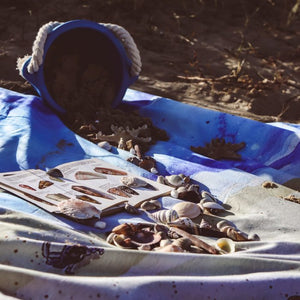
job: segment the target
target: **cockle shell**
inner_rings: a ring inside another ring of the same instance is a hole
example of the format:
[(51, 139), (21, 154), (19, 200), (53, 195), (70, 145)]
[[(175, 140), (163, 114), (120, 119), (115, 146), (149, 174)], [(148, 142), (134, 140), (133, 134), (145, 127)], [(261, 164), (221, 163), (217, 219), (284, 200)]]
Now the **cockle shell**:
[(222, 254), (232, 253), (235, 252), (235, 244), (231, 239), (227, 238), (221, 238), (217, 240), (215, 244), (215, 248)]
[(77, 171), (74, 175), (75, 179), (79, 180), (83, 180), (100, 179), (104, 179), (108, 178), (104, 175), (98, 173), (82, 171)]
[(122, 184), (127, 185), (125, 186), (136, 188), (141, 187), (153, 190), (158, 190), (155, 187), (143, 180), (139, 178), (131, 176), (124, 176), (126, 177), (122, 177), (121, 180)]
[(196, 204), (191, 202), (178, 202), (180, 203), (176, 203), (172, 208), (173, 209), (177, 212), (179, 217), (184, 217), (195, 218), (199, 216), (202, 212), (201, 208)]
[(94, 206), (86, 202), (76, 199), (70, 199), (59, 202), (57, 206), (59, 210), (59, 212), (70, 217), (77, 219), (83, 219), (81, 220), (87, 219), (96, 218), (100, 219), (101, 211)]
[(166, 183), (171, 186), (176, 187), (178, 187), (184, 184), (184, 182), (183, 178), (179, 175), (168, 175), (170, 176), (165, 176)]
[(160, 210), (156, 212), (147, 215), (151, 218), (157, 222), (160, 223), (167, 224), (179, 218), (178, 214), (175, 210), (171, 209), (167, 210)]

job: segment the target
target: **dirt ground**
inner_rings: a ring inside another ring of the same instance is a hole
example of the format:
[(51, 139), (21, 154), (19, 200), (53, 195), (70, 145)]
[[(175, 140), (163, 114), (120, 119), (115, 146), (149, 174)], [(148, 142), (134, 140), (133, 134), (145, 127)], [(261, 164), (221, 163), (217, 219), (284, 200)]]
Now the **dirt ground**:
[(0, 86), (25, 93), (33, 93), (31, 86), (23, 80), (16, 69), (16, 59), (30, 53), (32, 45), (38, 30), (42, 25), (50, 21), (66, 21), (74, 19), (86, 19), (98, 22), (118, 24), (126, 28), (132, 35), (140, 51), (143, 65), (139, 79), (131, 88), (199, 106), (222, 111), (266, 122), (279, 121), (300, 123), (300, 2), (296, 0), (185, 0), (104, 0), (56, 0), (50, 1), (28, 0), (0, 0)]

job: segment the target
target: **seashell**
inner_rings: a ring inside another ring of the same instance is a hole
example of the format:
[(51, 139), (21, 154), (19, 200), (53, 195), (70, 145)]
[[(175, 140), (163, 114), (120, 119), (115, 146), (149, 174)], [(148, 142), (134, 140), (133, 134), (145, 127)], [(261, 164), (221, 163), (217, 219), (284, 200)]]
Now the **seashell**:
[(184, 186), (181, 186), (171, 191), (171, 196), (175, 198), (191, 202), (196, 203), (198, 203), (200, 199), (200, 197), (199, 193), (195, 190), (191, 189), (192, 190), (188, 190), (188, 187)]
[(236, 228), (236, 226), (234, 225), (235, 224), (227, 220), (221, 220), (223, 221), (219, 221), (216, 225), (219, 230), (223, 230), (221, 229), (227, 226), (234, 228)]
[(154, 167), (153, 166), (150, 170), (150, 172), (154, 174), (158, 174), (158, 170)]
[(225, 210), (224, 207), (219, 204), (215, 202), (206, 202), (202, 203), (203, 208), (208, 210), (210, 212), (214, 214)]
[(114, 194), (122, 197), (126, 197), (128, 198), (132, 196), (130, 194), (129, 196), (126, 192), (122, 191), (119, 187), (113, 187), (111, 188), (110, 188), (106, 191), (108, 192), (112, 194)]
[(160, 175), (159, 175), (156, 180), (158, 183), (162, 184), (166, 184), (164, 176)]
[(126, 150), (126, 144), (123, 138), (121, 137), (119, 140), (117, 148), (121, 149)]
[(101, 211), (94, 206), (90, 204), (80, 200), (76, 199), (69, 199), (61, 202), (57, 205), (59, 212), (63, 214), (72, 218), (79, 219), (84, 220), (82, 219), (87, 219), (96, 218), (100, 219)]
[(177, 212), (179, 217), (184, 217), (195, 218), (199, 216), (202, 212), (200, 207), (196, 204), (191, 202), (180, 202), (176, 204), (171, 208), (173, 209)]
[(132, 224), (125, 223), (123, 224), (118, 225), (112, 229), (112, 232), (117, 234), (130, 235), (134, 234), (135, 230), (136, 232), (136, 227)]
[(251, 241), (259, 241), (260, 239), (258, 235), (254, 233), (255, 234), (249, 234), (248, 236), (248, 240)]
[(199, 192), (200, 188), (199, 185), (195, 184), (190, 184), (187, 186), (187, 189), (188, 191), (192, 191), (196, 192), (200, 197), (200, 190)]
[(40, 188), (38, 189), (44, 189), (54, 184), (52, 183), (54, 182), (52, 182), (45, 180), (41, 180), (39, 183), (38, 187)]
[(173, 189), (172, 191), (171, 189), (170, 196), (176, 199), (178, 199), (178, 196), (179, 194), (177, 189)]
[(129, 187), (134, 187), (136, 188), (141, 187), (153, 190), (158, 190), (155, 187), (143, 180), (139, 178), (131, 176), (125, 176), (127, 177), (122, 177), (121, 180), (122, 184), (123, 184)]
[(28, 185), (24, 184), (19, 184), (20, 187), (23, 188), (35, 191), (37, 190), (32, 187)]
[(146, 244), (142, 244), (142, 245), (138, 247), (138, 250), (145, 251), (150, 251), (152, 249), (151, 245)]
[(139, 193), (131, 188), (127, 186), (123, 185), (119, 186), (118, 187), (118, 188), (129, 195), (139, 195)]
[(162, 239), (160, 242), (160, 247), (164, 247), (173, 243), (170, 239)]
[(178, 187), (184, 184), (184, 181), (181, 176), (177, 175), (168, 175), (170, 176), (165, 176), (166, 183), (171, 186), (176, 187)]
[(159, 209), (161, 208), (161, 205), (159, 201), (157, 200), (150, 200), (143, 202), (140, 207), (142, 209), (147, 211)]
[[(246, 234), (231, 227), (228, 227), (226, 231), (226, 233), (227, 237), (235, 241), (248, 241), (248, 237), (247, 234)], [(223, 229), (224, 230), (226, 227), (223, 228)]]
[(75, 179), (79, 180), (83, 180), (100, 179), (104, 179), (108, 178), (104, 175), (98, 173), (90, 172), (81, 171), (77, 171), (74, 176), (75, 178)]
[(48, 175), (55, 178), (56, 177), (64, 177), (62, 171), (57, 168), (53, 168), (51, 169), (46, 172), (47, 174)]
[(111, 144), (109, 142), (105, 141), (102, 141), (97, 144), (97, 145), (102, 148), (108, 151), (110, 151), (112, 148)]
[(177, 239), (171, 244), (178, 246), (182, 249), (188, 251), (189, 251), (193, 243), (192, 242), (189, 238), (182, 237)]
[(94, 170), (94, 171), (102, 174), (113, 175), (124, 176), (128, 174), (124, 171), (108, 168), (99, 167), (95, 167)]
[(212, 194), (207, 191), (202, 191), (201, 194), (202, 199), (206, 199), (211, 202), (217, 202), (217, 200)]
[(197, 226), (190, 218), (186, 217), (180, 217), (175, 220), (171, 221), (172, 222), (166, 223), (170, 226), (177, 226), (181, 227), (184, 226), (184, 228), (195, 228), (193, 227)]
[(76, 198), (81, 200), (84, 201), (96, 204), (101, 204), (101, 202), (97, 201), (90, 197), (86, 195), (76, 195)]
[(204, 219), (202, 219), (199, 225), (200, 228), (205, 229), (203, 228), (208, 229), (212, 229), (212, 225), (209, 223)]
[(99, 191), (92, 188), (91, 188), (84, 186), (79, 186), (73, 185), (71, 188), (76, 191), (92, 196), (106, 198), (104, 199), (114, 200), (115, 198), (109, 195)]
[(150, 245), (152, 246), (159, 243), (161, 240), (161, 235), (150, 231), (144, 230), (140, 230), (136, 232), (135, 233), (135, 234), (131, 236), (130, 235), (131, 241), (132, 243), (138, 246), (145, 245)]
[(106, 223), (102, 221), (98, 221), (94, 223), (94, 227), (101, 229), (104, 229), (106, 227)]
[(183, 180), (185, 184), (189, 183), (190, 181), (190, 177), (185, 175), (186, 174), (178, 174), (178, 176), (180, 176)]
[(221, 238), (217, 240), (215, 244), (215, 248), (222, 254), (232, 253), (235, 252), (235, 244), (231, 239), (227, 238)]
[(61, 193), (56, 193), (54, 194), (47, 194), (46, 197), (53, 200), (57, 201), (61, 201), (65, 200), (70, 199), (70, 198), (66, 196)]
[(171, 244), (169, 245), (168, 245), (164, 247), (160, 248), (155, 251), (159, 252), (183, 252), (184, 250), (178, 246), (176, 245)]
[(178, 214), (175, 210), (171, 209), (167, 210), (160, 210), (156, 212), (147, 215), (155, 221), (159, 223), (167, 224), (179, 218)]
[(134, 206), (128, 203), (125, 203), (125, 204), (124, 208), (127, 213), (132, 214), (140, 214), (140, 211)]
[(107, 242), (110, 244), (114, 244), (114, 243), (113, 239), (116, 234), (117, 233), (112, 232), (107, 236), (106, 241)]
[(136, 247), (136, 245), (132, 243), (130, 238), (126, 237), (117, 234), (112, 237), (113, 241), (113, 244), (118, 247), (124, 249), (135, 249)]

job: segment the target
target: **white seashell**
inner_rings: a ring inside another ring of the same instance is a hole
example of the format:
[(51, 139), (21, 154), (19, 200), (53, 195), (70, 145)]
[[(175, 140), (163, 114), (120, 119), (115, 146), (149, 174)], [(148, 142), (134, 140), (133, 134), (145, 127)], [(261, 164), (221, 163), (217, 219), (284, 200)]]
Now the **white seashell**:
[(173, 189), (173, 191), (172, 189), (170, 193), (171, 197), (172, 197), (176, 199), (178, 199), (178, 197), (179, 193), (178, 193), (177, 189)]
[(212, 202), (217, 202), (217, 199), (210, 193), (206, 191), (202, 191), (201, 193), (201, 197), (204, 199), (207, 199), (211, 201)]
[(148, 200), (150, 201), (146, 201), (141, 204), (140, 208), (145, 210), (148, 211), (158, 209), (162, 208), (161, 207), (161, 205), (159, 201), (157, 200)]
[(156, 180), (158, 183), (162, 184), (166, 184), (164, 176), (160, 175), (159, 175)]
[(219, 204), (215, 202), (205, 202), (202, 204), (205, 209), (214, 210), (223, 211), (225, 210), (224, 207)]
[(150, 170), (150, 172), (154, 174), (158, 174), (158, 170), (154, 167), (153, 166)]
[(175, 187), (178, 187), (184, 184), (184, 181), (181, 176), (177, 175), (168, 175), (170, 176), (165, 176), (165, 179), (168, 185)]
[(126, 177), (122, 177), (121, 180), (122, 184), (123, 184), (129, 187), (143, 187), (148, 188), (154, 190), (156, 190), (156, 188), (150, 184), (143, 180), (139, 178), (131, 176), (124, 176)]
[(172, 242), (170, 239), (162, 239), (160, 242), (160, 247), (164, 247), (173, 243)]
[(221, 231), (222, 228), (226, 226), (233, 227), (231, 228), (236, 228), (236, 226), (234, 225), (235, 224), (227, 220), (223, 220), (221, 221), (220, 221), (216, 224), (217, 228)]
[(183, 201), (185, 202), (180, 202), (174, 205), (172, 208), (173, 209), (178, 213), (179, 217), (184, 217), (195, 218), (199, 216), (202, 212), (200, 207), (196, 204), (191, 202), (187, 202)]
[(82, 219), (99, 218), (100, 220), (101, 211), (99, 210), (94, 206), (84, 201), (77, 199), (69, 199), (59, 202), (57, 206), (59, 210), (59, 212), (73, 218), (80, 219), (84, 220)]
[(106, 223), (102, 221), (98, 221), (94, 223), (94, 227), (101, 229), (104, 229), (106, 227)]
[(168, 209), (170, 210), (160, 210), (151, 214), (148, 216), (157, 222), (165, 224), (167, 224), (175, 220), (179, 217), (176, 211), (172, 209)]
[(105, 141), (102, 141), (97, 144), (97, 145), (102, 148), (108, 151), (110, 151), (112, 148), (111, 144), (109, 142)]
[(227, 238), (221, 238), (216, 241), (215, 248), (222, 254), (232, 253), (235, 252), (235, 244), (231, 239)]

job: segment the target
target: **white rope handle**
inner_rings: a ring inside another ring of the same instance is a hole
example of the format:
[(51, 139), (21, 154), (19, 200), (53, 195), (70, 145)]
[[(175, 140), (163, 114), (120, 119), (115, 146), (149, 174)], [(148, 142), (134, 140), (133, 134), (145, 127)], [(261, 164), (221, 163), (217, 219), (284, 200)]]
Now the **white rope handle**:
[[(141, 62), (140, 53), (133, 39), (127, 30), (120, 26), (115, 24), (105, 23), (98, 23), (101, 25), (106, 27), (113, 32), (116, 37), (121, 41), (125, 49), (127, 54), (132, 62), (131, 71), (131, 76), (138, 76), (141, 70), (142, 63)], [(38, 32), (32, 48), (32, 54), (30, 62), (27, 67), (27, 71), (31, 74), (38, 71), (40, 66), (43, 62), (44, 47), (48, 34), (55, 28), (62, 23), (54, 21), (45, 24), (40, 28)], [(21, 75), (22, 65), (28, 57), (27, 55), (23, 58), (19, 58), (17, 64), (19, 70)]]

